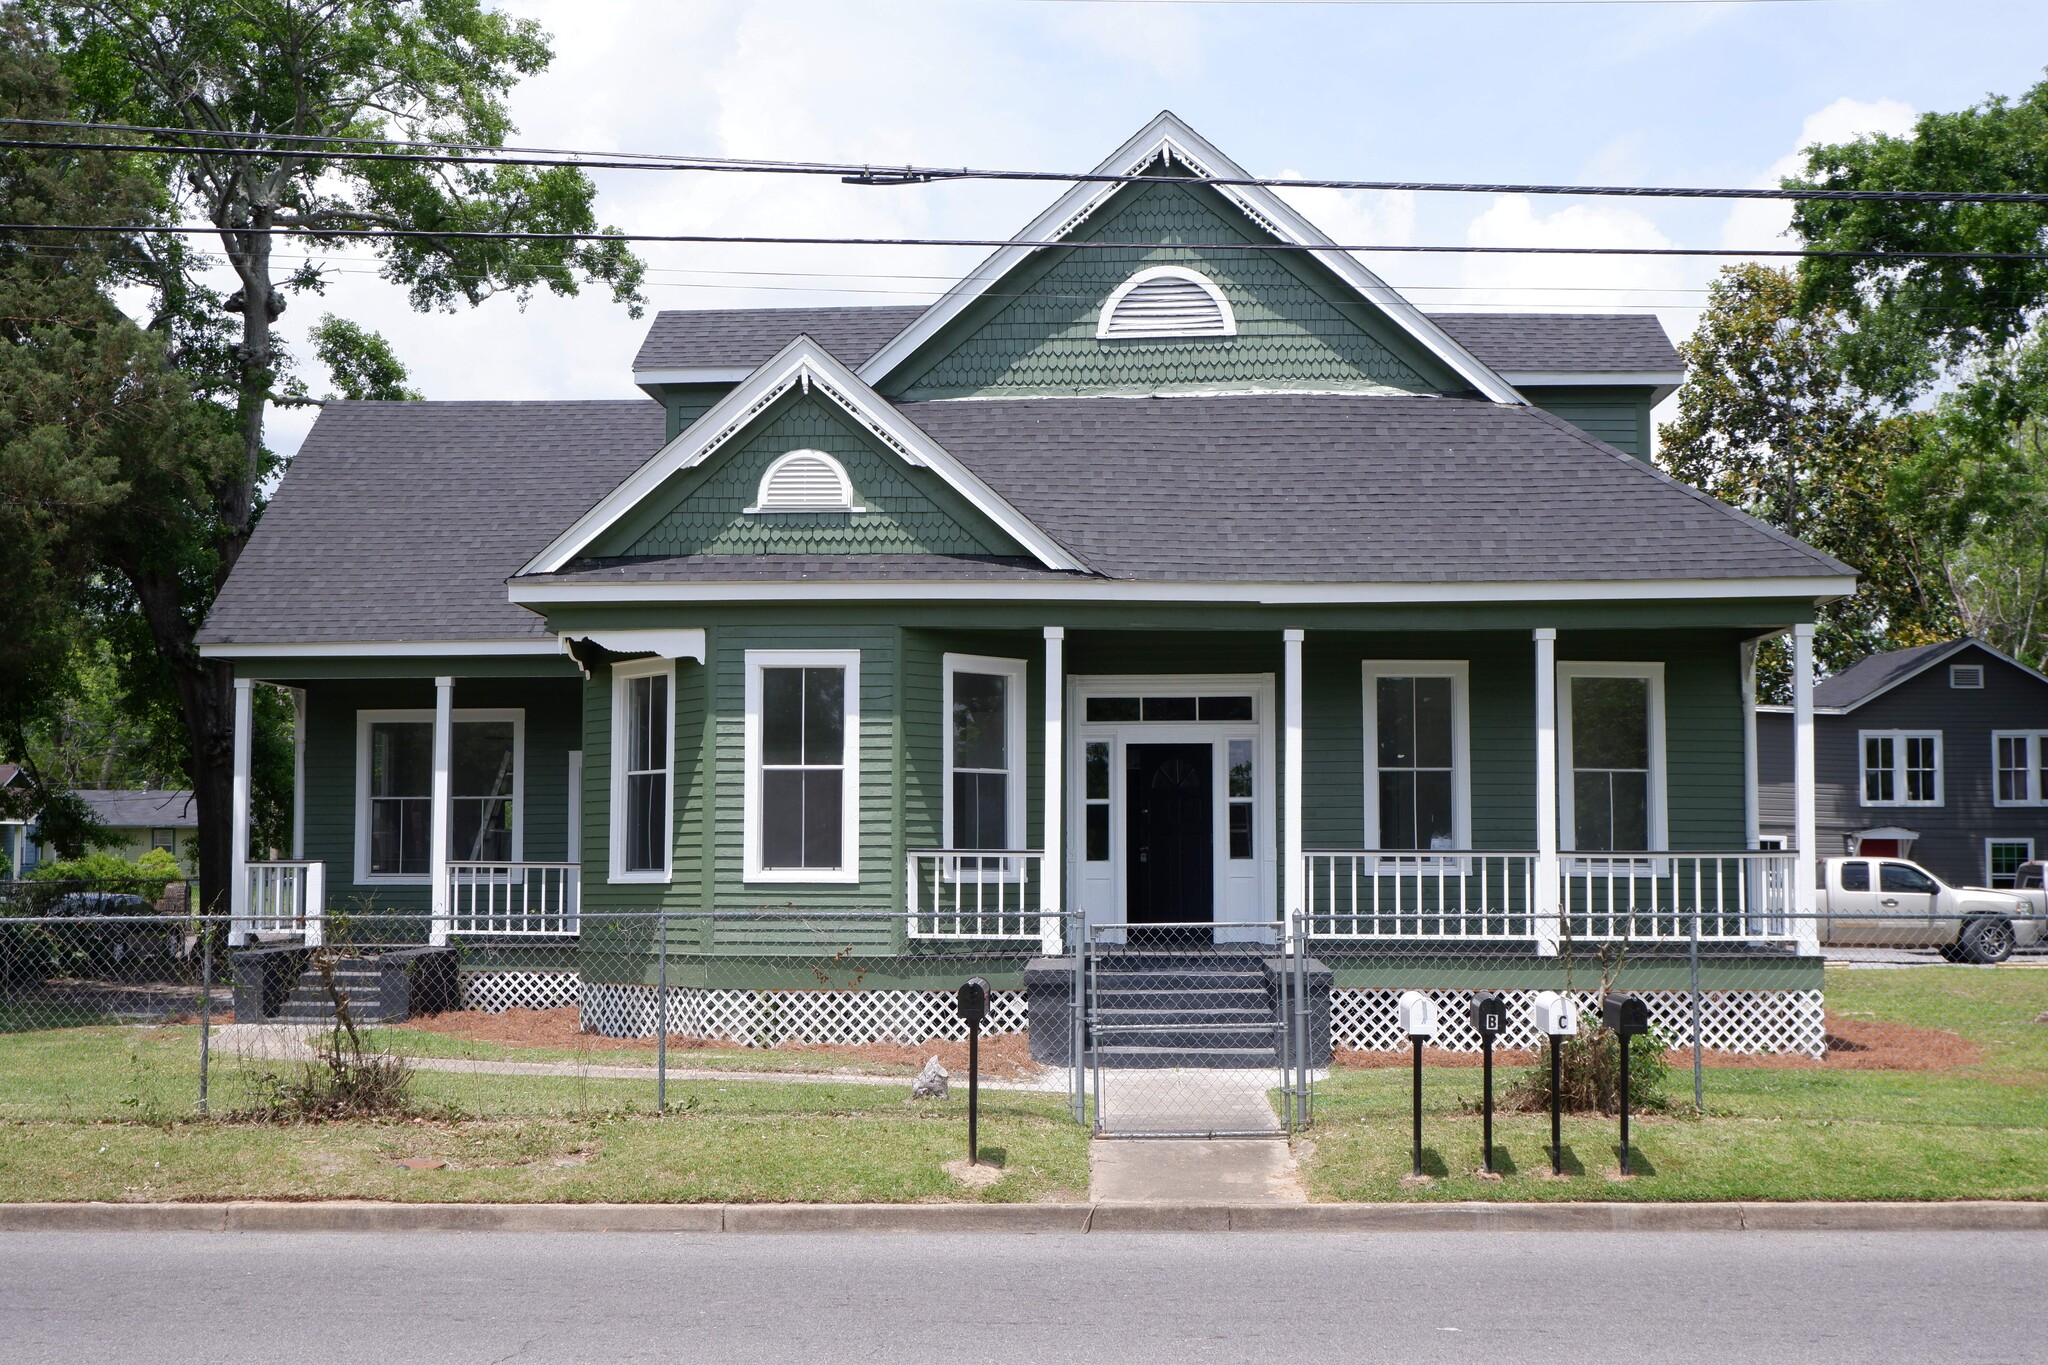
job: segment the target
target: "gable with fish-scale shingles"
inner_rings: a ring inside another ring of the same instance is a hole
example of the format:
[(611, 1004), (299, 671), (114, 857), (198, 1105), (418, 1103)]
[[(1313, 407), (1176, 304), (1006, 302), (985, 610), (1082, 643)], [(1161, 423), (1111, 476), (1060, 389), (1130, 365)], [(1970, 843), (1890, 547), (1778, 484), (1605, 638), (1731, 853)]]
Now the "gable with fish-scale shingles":
[[(732, 440), (704, 464), (684, 471), (584, 552), (596, 558), (736, 554), (889, 554), (1018, 555), (1023, 549), (928, 470), (913, 468), (817, 395), (792, 391), (753, 420), (751, 430)], [(763, 475), (774, 461), (793, 450), (820, 450), (838, 460), (852, 484), (854, 512), (753, 512)]]
[[(1190, 244), (1185, 246), (1048, 248), (992, 286), (978, 302), (876, 386), (893, 399), (1204, 391), (1212, 389), (1388, 389), (1411, 393), (1457, 392), (1469, 386), (1306, 253), (1261, 249), (1276, 239), (1212, 189), (1191, 180), (1127, 185), (1067, 236), (1070, 241)], [(1235, 336), (1098, 340), (1097, 326), (1103, 304), (1137, 270), (1172, 264), (1197, 270), (1217, 284), (1237, 316)]]

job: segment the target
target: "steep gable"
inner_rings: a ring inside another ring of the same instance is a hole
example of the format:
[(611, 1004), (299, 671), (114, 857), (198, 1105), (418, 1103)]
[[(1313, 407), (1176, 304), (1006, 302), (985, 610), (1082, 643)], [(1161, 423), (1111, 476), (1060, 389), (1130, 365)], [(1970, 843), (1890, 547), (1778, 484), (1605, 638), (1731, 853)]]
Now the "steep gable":
[[(911, 468), (870, 434), (857, 429), (839, 409), (810, 393), (792, 390), (756, 418), (747, 434), (725, 445), (710, 461), (684, 472), (592, 544), (585, 555), (596, 558), (716, 554), (881, 554), (1020, 555), (1023, 548), (928, 472)], [(820, 450), (838, 462), (852, 484), (854, 512), (753, 512), (764, 473), (779, 459), (796, 450)]]
[[(1384, 389), (1410, 393), (1456, 392), (1470, 386), (1305, 254), (1260, 250), (1259, 243), (1276, 240), (1214, 190), (1191, 177), (1179, 182), (1126, 185), (1065, 237), (1068, 242), (1190, 243), (1189, 247), (1051, 248), (1019, 266), (897, 370), (883, 390), (896, 399), (1168, 392), (1225, 389)], [(1235, 335), (1105, 339), (1097, 335), (1104, 304), (1137, 272), (1155, 266), (1179, 266), (1198, 272), (1220, 290), (1234, 314)]]

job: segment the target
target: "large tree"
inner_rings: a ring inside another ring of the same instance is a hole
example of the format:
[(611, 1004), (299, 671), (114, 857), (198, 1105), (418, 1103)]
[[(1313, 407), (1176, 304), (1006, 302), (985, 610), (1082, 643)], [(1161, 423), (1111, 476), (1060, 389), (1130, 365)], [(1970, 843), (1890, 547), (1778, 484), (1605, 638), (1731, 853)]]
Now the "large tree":
[[(1922, 420), (1893, 413), (1850, 381), (1838, 359), (1846, 324), (1840, 313), (1798, 313), (1798, 283), (1790, 273), (1759, 265), (1726, 268), (1711, 286), (1708, 306), (1695, 333), (1681, 347), (1687, 370), (1676, 420), (1660, 428), (1660, 459), (1671, 474), (1848, 563), (1863, 576), (1858, 594), (1825, 609), (1816, 637), (1820, 665), (1832, 672), (1876, 650), (1937, 638), (1954, 627), (1940, 544), (1931, 543), (1924, 526), (1896, 516), (1893, 474), (1915, 448)], [(1790, 682), (1782, 652), (1774, 648), (1764, 655), (1761, 680), (1767, 696), (1783, 696)]]
[[(552, 54), (538, 26), (463, 0), (25, 0), (42, 34), (60, 52), (76, 115), (99, 121), (252, 135), (228, 140), (175, 133), (139, 138), (152, 146), (204, 144), (213, 150), (165, 152), (153, 162), (169, 215), (210, 228), (207, 251), (166, 235), (139, 235), (124, 265), (153, 295), (152, 327), (196, 392), (228, 411), (235, 441), (228, 460), (196, 447), (188, 461), (153, 467), (129, 483), (126, 513), (96, 547), (119, 598), (104, 615), (134, 687), (172, 698), (189, 740), (188, 764), (199, 806), (201, 879), (211, 908), (220, 909), (229, 882), (232, 719), (230, 668), (199, 656), (194, 635), (251, 532), (276, 463), (264, 440), (266, 414), (275, 402), (304, 401), (275, 330), (290, 296), (322, 288), (318, 261), (281, 262), (279, 230), (316, 234), (291, 241), (287, 256), (333, 248), (358, 229), (595, 233), (593, 185), (577, 169), (453, 165), (441, 160), (336, 161), (330, 139), (391, 137), (492, 148), (513, 131), (504, 98), (517, 81), (546, 67)], [(564, 294), (596, 281), (637, 310), (641, 266), (621, 243), (426, 237), (371, 240), (388, 277), (422, 310), (545, 288)], [(332, 368), (377, 373), (377, 355), (357, 346), (355, 360)], [(213, 287), (223, 266), (233, 286)]]

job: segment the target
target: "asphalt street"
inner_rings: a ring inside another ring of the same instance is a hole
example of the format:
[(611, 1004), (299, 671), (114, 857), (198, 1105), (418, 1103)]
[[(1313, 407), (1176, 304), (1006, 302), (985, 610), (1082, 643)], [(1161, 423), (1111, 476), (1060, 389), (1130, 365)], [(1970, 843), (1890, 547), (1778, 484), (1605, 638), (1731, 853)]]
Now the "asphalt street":
[(1325, 1361), (1482, 1362), (1564, 1359), (1638, 1365), (1669, 1361), (2037, 1361), (2048, 1353), (2037, 1305), (2048, 1264), (2048, 1233), (1666, 1233), (989, 1235), (680, 1235), (15, 1233), (0, 1236), (0, 1357), (12, 1362), (367, 1362), (371, 1365), (490, 1362), (973, 1362)]

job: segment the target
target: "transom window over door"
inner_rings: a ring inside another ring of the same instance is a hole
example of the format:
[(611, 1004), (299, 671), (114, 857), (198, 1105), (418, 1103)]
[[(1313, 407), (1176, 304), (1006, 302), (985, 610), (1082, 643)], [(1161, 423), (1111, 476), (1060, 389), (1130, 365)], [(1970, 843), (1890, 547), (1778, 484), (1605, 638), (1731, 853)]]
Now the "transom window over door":
[(851, 882), (858, 879), (858, 653), (854, 651), (750, 651), (747, 656), (747, 729), (748, 775), (746, 812), (747, 876), (750, 880)]
[(1368, 661), (1364, 664), (1366, 759), (1367, 846), (1390, 851), (1429, 851), (1469, 847), (1469, 778), (1467, 756), (1467, 665), (1461, 661), (1423, 663)]
[[(357, 880), (423, 881), (430, 875), (433, 778), (433, 715), (432, 711), (359, 711), (359, 824)], [(505, 862), (519, 859), (523, 712), (459, 710), (453, 713), (451, 735), (449, 858), (455, 861)]]
[(949, 654), (944, 657), (947, 736), (946, 846), (963, 850), (999, 850), (1023, 847), (1023, 709), (1025, 689), (1025, 661)]
[(1571, 849), (1582, 851), (1648, 851), (1666, 846), (1663, 758), (1662, 664), (1596, 664), (1568, 663), (1558, 665), (1560, 776), (1561, 829)]

